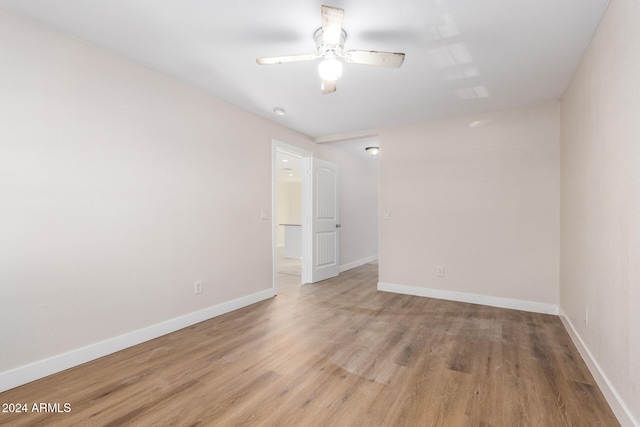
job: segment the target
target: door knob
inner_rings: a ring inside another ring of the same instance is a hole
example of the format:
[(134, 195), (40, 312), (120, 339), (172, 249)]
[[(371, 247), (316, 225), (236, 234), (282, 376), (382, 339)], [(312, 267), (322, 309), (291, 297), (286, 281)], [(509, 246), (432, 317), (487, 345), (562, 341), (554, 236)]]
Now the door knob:
[(341, 224), (336, 224), (336, 228), (340, 228), (341, 226)]

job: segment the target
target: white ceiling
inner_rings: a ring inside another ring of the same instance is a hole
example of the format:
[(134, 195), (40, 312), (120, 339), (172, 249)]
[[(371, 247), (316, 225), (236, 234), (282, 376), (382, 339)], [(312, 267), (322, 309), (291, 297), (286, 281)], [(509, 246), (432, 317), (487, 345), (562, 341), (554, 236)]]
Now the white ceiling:
[[(104, 47), (123, 56), (203, 89), (233, 104), (311, 136), (320, 137), (366, 131), (422, 120), (496, 110), (560, 98), (607, 5), (609, 0), (391, 0), (238, 0), (234, 1), (196, 0), (0, 0), (0, 7), (51, 25), (63, 31)], [(344, 28), (348, 34), (344, 49), (398, 51), (407, 53), (405, 63), (400, 69), (377, 68), (346, 63), (336, 94), (321, 95), (316, 61), (264, 66), (256, 65), (256, 57), (315, 52), (314, 32), (320, 25), (320, 6), (324, 3), (345, 9)], [(282, 118), (271, 113), (276, 106), (284, 108), (288, 114)]]

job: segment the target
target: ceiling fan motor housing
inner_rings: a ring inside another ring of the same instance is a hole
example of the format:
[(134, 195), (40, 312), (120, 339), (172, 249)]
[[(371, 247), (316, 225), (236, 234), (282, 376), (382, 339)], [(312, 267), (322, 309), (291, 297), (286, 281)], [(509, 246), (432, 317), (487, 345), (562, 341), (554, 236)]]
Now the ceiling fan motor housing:
[(340, 39), (338, 45), (333, 45), (325, 43), (323, 36), (323, 29), (319, 27), (314, 34), (315, 43), (319, 54), (326, 58), (331, 58), (338, 57), (342, 56), (344, 45), (347, 35), (345, 31), (341, 29)]

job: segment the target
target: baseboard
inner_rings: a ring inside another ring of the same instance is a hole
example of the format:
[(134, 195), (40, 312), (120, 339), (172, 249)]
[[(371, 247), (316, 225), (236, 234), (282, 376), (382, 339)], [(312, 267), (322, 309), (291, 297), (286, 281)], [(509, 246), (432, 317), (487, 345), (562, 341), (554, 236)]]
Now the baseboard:
[(0, 373), (0, 392), (16, 387), (107, 355), (184, 328), (203, 321), (267, 299), (275, 296), (274, 288), (223, 303), (175, 318), (119, 336), (112, 338), (65, 353), (8, 371)]
[(623, 427), (640, 427), (640, 423), (635, 418), (614, 387), (576, 330), (571, 322), (561, 308), (559, 316), (564, 326), (587, 366), (618, 420)]
[(379, 282), (377, 286), (378, 290), (383, 291), (425, 297), (461, 302), (491, 306), (539, 313), (548, 314), (558, 314), (558, 305), (529, 301), (497, 297), (475, 294), (443, 290)]
[(371, 255), (373, 256), (368, 257), (349, 263), (340, 266), (339, 269), (340, 273), (360, 266), (377, 260), (379, 256), (375, 255)]

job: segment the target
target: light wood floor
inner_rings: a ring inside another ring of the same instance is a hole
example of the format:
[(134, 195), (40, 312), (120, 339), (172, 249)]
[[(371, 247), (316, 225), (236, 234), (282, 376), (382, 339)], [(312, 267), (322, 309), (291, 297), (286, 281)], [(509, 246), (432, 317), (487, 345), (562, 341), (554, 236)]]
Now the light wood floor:
[(70, 402), (71, 412), (50, 414), (0, 414), (0, 425), (157, 426), (467, 426), (617, 426), (617, 422), (558, 318), (553, 316), (381, 292), (376, 291), (377, 265), (366, 265), (341, 274), (339, 278), (312, 285), (299, 286), (299, 277), (285, 275), (279, 286), (279, 296), (1, 394), (0, 402)]

